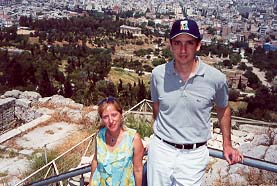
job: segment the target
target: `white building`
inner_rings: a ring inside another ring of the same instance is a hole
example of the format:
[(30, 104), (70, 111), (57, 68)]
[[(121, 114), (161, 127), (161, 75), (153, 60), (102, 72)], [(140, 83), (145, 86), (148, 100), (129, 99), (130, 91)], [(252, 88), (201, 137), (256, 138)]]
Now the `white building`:
[(120, 33), (126, 33), (124, 34), (131, 33), (134, 35), (132, 36), (139, 36), (143, 35), (141, 33), (141, 28), (137, 27), (133, 27), (125, 25), (121, 25), (120, 28)]

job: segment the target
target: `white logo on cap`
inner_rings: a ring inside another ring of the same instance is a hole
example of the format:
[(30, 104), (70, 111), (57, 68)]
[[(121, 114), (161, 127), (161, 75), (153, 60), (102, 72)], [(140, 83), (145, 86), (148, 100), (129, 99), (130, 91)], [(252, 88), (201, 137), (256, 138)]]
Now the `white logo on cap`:
[(186, 20), (184, 20), (180, 22), (180, 30), (189, 30), (188, 23), (188, 21)]

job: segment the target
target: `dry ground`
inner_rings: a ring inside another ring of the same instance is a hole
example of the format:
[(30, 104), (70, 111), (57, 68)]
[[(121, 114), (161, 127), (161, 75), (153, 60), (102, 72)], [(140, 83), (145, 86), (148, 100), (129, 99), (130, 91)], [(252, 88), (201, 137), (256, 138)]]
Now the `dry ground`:
[(14, 185), (19, 182), (25, 172), (29, 169), (30, 161), (31, 157), (38, 152), (43, 152), (46, 144), (47, 151), (58, 149), (60, 155), (71, 147), (79, 142), (89, 135), (88, 131), (81, 130), (83, 126), (75, 124), (71, 124), (64, 122), (54, 122), (47, 125), (44, 124), (33, 129), (22, 135), (15, 137), (7, 141), (1, 145), (0, 158), (0, 185), (4, 185), (8, 183), (10, 185)]

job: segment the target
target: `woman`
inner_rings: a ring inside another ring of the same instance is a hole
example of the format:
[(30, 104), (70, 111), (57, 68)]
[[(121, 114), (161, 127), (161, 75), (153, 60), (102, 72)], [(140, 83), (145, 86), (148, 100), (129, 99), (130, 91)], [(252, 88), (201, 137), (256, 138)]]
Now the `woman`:
[(96, 148), (94, 157), (92, 161), (91, 166), (90, 186), (137, 186), (141, 186), (142, 182), (142, 172), (143, 168), (142, 161), (144, 150), (141, 139), (138, 133), (133, 129), (128, 128), (123, 126), (122, 108), (119, 103), (116, 99), (112, 97), (108, 97), (100, 101), (98, 105), (98, 113), (101, 119), (101, 124), (100, 129), (96, 137)]

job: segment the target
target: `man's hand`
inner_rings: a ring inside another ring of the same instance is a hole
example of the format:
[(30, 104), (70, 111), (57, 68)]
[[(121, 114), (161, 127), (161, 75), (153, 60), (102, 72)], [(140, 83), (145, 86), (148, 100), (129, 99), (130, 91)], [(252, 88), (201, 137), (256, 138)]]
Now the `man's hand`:
[(239, 162), (243, 162), (244, 157), (243, 156), (239, 151), (231, 146), (228, 146), (223, 148), (224, 156), (226, 160), (229, 164), (229, 165), (234, 164)]

